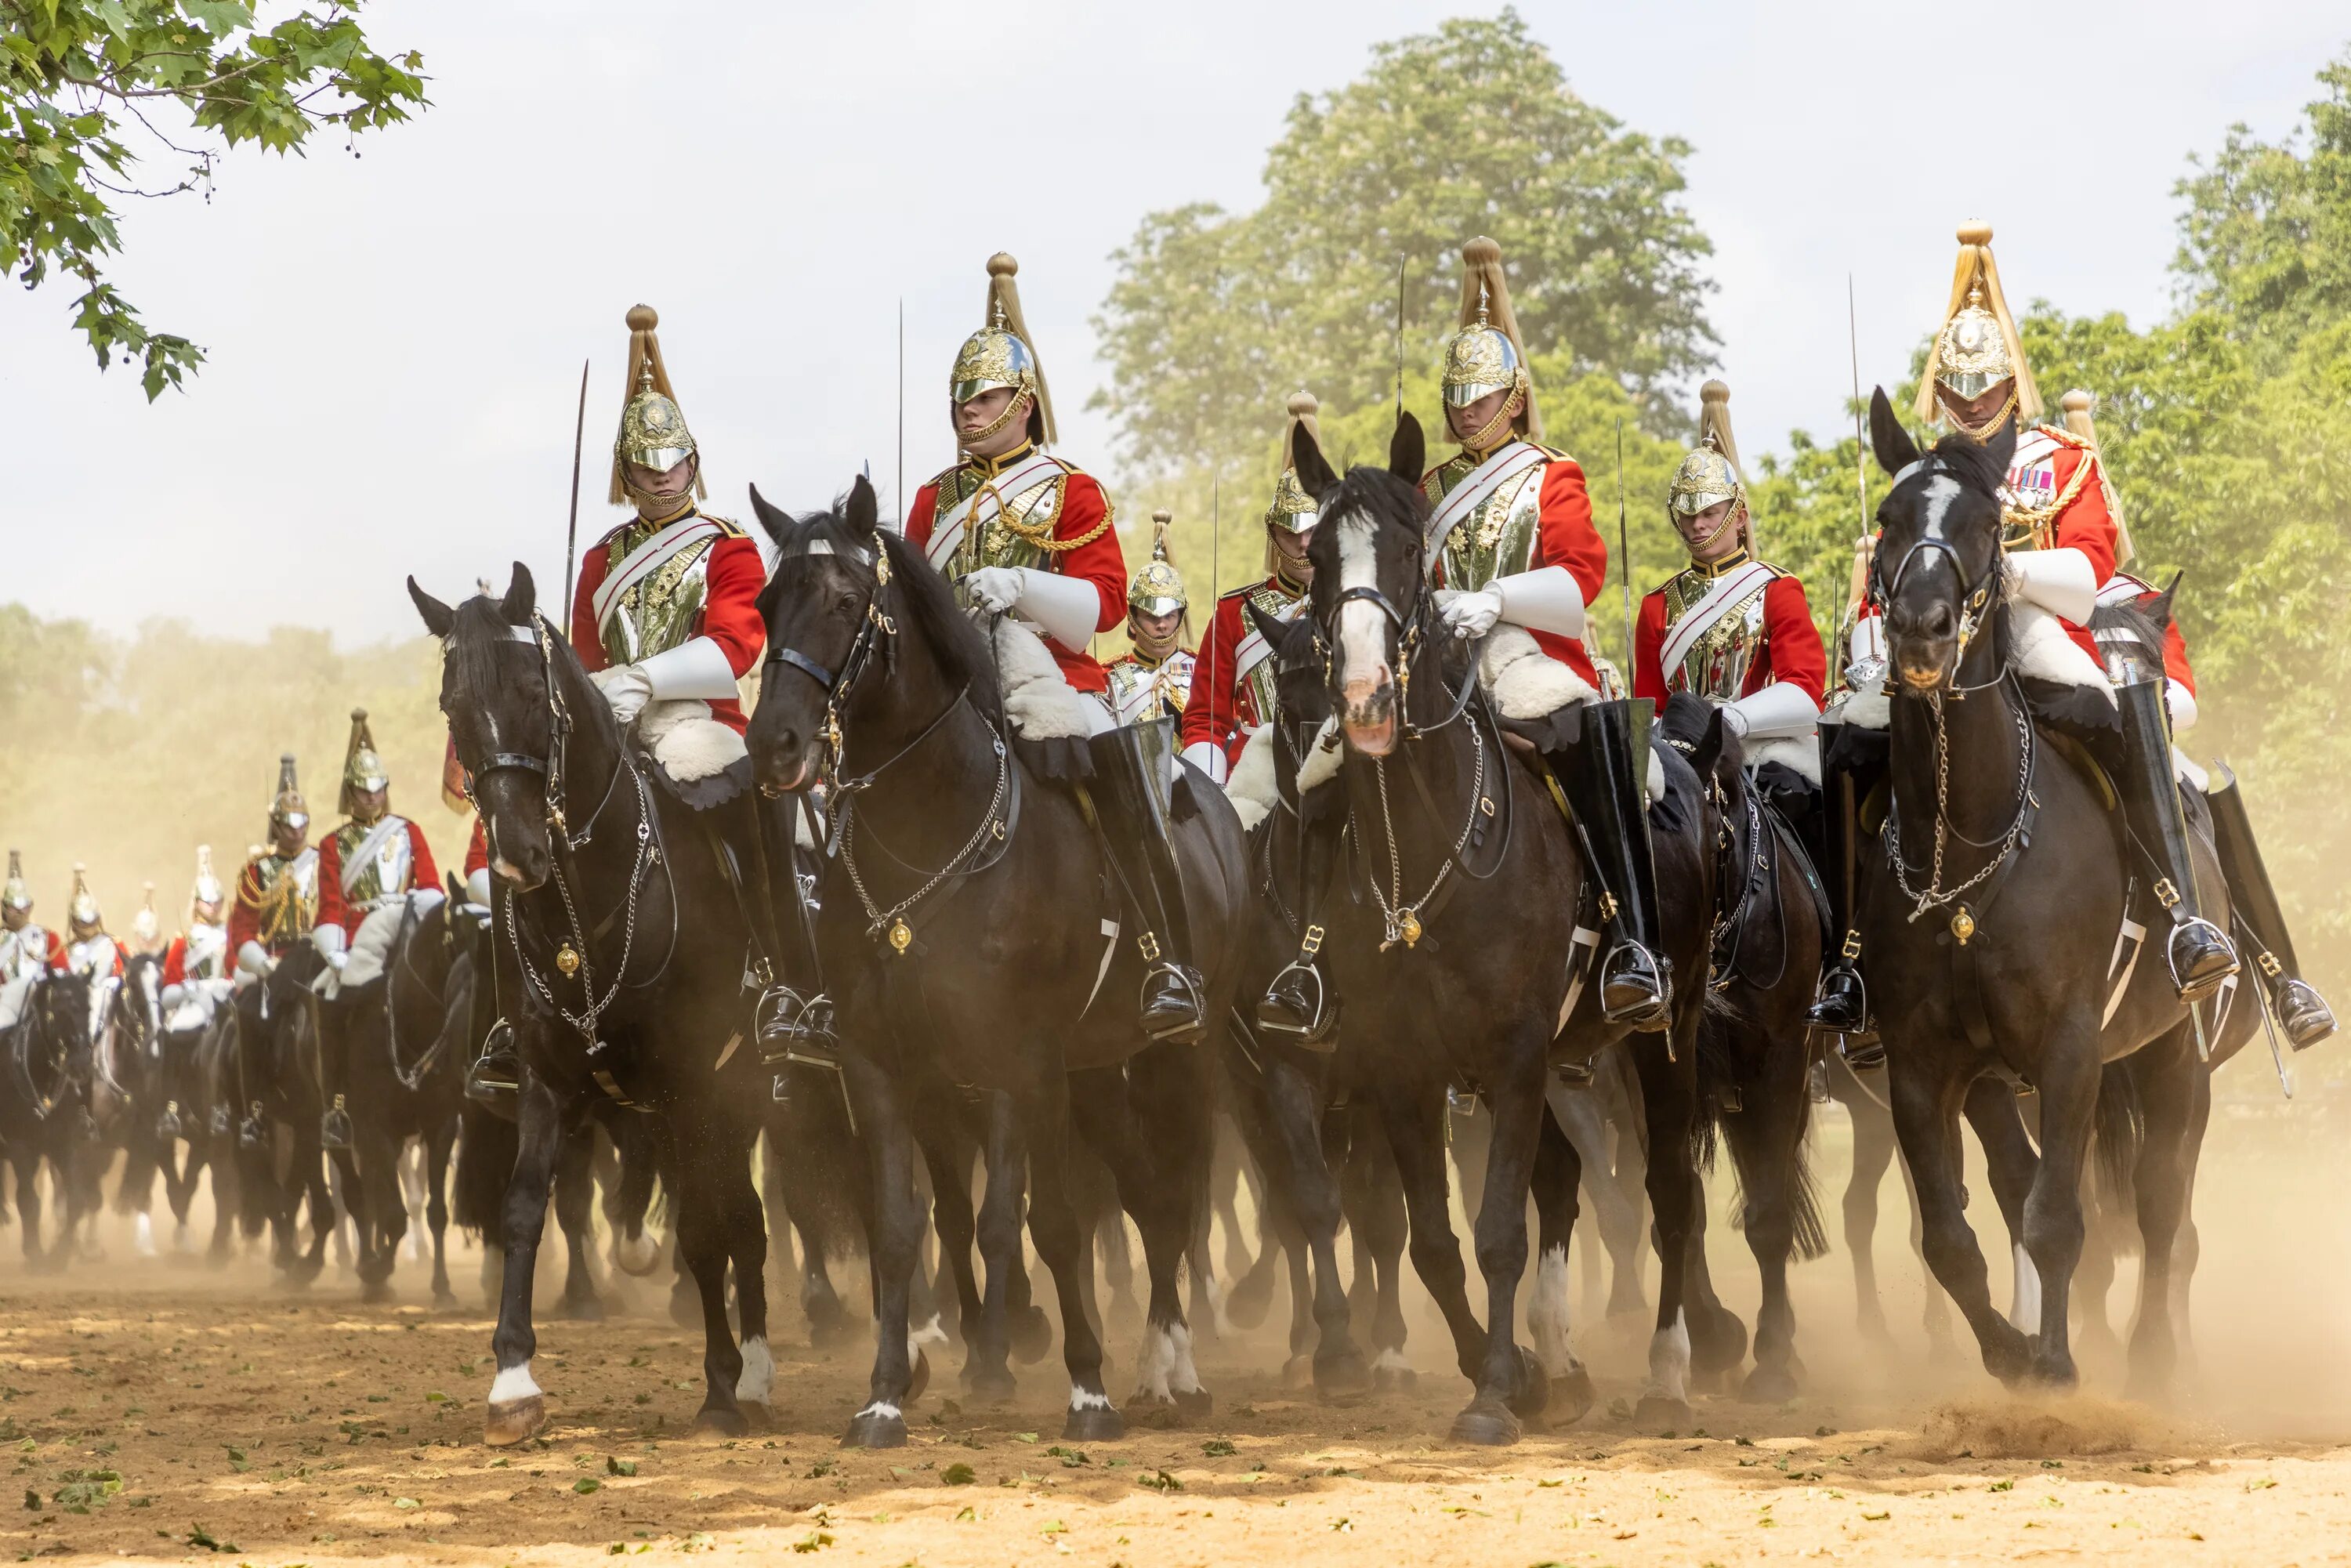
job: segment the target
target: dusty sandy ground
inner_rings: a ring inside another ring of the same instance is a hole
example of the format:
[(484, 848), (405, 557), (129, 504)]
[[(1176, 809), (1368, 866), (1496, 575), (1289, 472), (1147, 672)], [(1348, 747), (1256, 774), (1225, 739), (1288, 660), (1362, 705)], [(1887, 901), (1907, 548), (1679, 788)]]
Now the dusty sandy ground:
[[(2259, 1132), (2211, 1175), (2205, 1248), (2198, 1401), (2163, 1414), (2088, 1395), (2041, 1405), (2001, 1396), (1973, 1364), (1931, 1365), (1917, 1331), (1917, 1274), (1900, 1244), (1901, 1197), (1889, 1181), (1879, 1258), (1902, 1349), (1890, 1358), (1857, 1347), (1846, 1265), (1835, 1257), (1798, 1271), (1810, 1391), (1786, 1408), (1701, 1396), (1691, 1430), (1638, 1430), (1623, 1413), (1637, 1393), (1645, 1324), (1585, 1322), (1579, 1333), (1604, 1401), (1583, 1422), (1495, 1452), (1450, 1447), (1444, 1434), (1465, 1394), (1430, 1323), (1414, 1319), (1419, 1392), (1331, 1409), (1281, 1385), (1274, 1340), (1204, 1344), (1200, 1364), (1218, 1405), (1207, 1424), (1071, 1450), (1057, 1442), (1063, 1385), (1056, 1364), (1024, 1368), (1019, 1401), (1000, 1410), (958, 1405), (952, 1354), (913, 1416), (911, 1446), (889, 1455), (842, 1452), (836, 1437), (864, 1392), (864, 1351), (819, 1357), (783, 1306), (773, 1424), (743, 1441), (695, 1437), (684, 1430), (700, 1399), (700, 1346), (637, 1281), (634, 1310), (597, 1324), (543, 1323), (538, 1372), (555, 1406), (548, 1440), (500, 1454), (479, 1444), (490, 1322), (475, 1304), (473, 1254), (455, 1265), (465, 1312), (362, 1307), (333, 1273), (299, 1298), (274, 1291), (263, 1272), (120, 1260), (40, 1281), (0, 1272), (0, 1427), (23, 1504), (7, 1508), (0, 1547), (27, 1560), (569, 1564), (633, 1554), (930, 1564), (1271, 1563), (1692, 1563), (1798, 1559), (1985, 1562), (2094, 1557), (2148, 1563), (2312, 1563), (2351, 1559), (2351, 1410), (2338, 1286), (2345, 1253), (2338, 1156), (2282, 1166), (2277, 1139)], [(1717, 1235), (1727, 1299), (1752, 1321), (1736, 1237)], [(1113, 1392), (1132, 1376), (1133, 1333), (1113, 1334)], [(2092, 1389), (2114, 1386), (2113, 1369), (2085, 1357)]]

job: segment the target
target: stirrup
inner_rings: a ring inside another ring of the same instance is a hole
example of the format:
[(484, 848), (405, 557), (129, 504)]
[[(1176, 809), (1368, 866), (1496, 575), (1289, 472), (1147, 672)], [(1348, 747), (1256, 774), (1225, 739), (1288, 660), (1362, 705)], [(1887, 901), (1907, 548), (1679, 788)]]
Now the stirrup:
[(241, 1147), (248, 1150), (261, 1148), (266, 1138), (266, 1127), (261, 1101), (256, 1100), (252, 1103), (249, 1113), (241, 1122), (238, 1128), (238, 1139)]
[[(2241, 967), (2233, 946), (2219, 925), (2199, 916), (2189, 915), (2176, 919), (2165, 943), (2165, 958), (2175, 988), (2183, 1003), (2194, 1005), (2211, 996), (2221, 985), (2240, 972)], [(2226, 964), (2208, 975), (2190, 979), (2180, 975), (2179, 948), (2182, 939), (2199, 930), (2208, 934), (2226, 958)]]
[(834, 1008), (830, 997), (821, 992), (805, 998), (790, 987), (778, 983), (764, 990), (755, 1009), (755, 1033), (763, 1064), (772, 1067), (793, 1062), (841, 1071), (841, 1045), (834, 1028)]
[[(1206, 1017), (1199, 977), (1187, 967), (1162, 958), (1148, 965), (1138, 995), (1138, 1009), (1145, 1032), (1155, 1040), (1195, 1044), (1206, 1032)], [(1151, 1021), (1153, 982), (1163, 977), (1174, 979), (1175, 989), (1159, 992), (1162, 998), (1179, 992), (1188, 1016), (1180, 1016), (1171, 1011), (1156, 1025)]]
[(1818, 1032), (1840, 1035), (1874, 1035), (1868, 1005), (1866, 983), (1857, 968), (1848, 963), (1833, 963), (1823, 969), (1816, 985), (1814, 998), (1804, 1013), (1809, 1026)]
[[(1659, 959), (1642, 944), (1626, 938), (1618, 942), (1603, 959), (1601, 977), (1602, 1016), (1606, 1022), (1629, 1025), (1638, 1031), (1651, 1032), (1666, 1030), (1671, 1023), (1671, 988)], [(1646, 979), (1646, 994), (1637, 1002), (1611, 1004), (1607, 996), (1612, 984), (1621, 984), (1629, 975)], [(1612, 973), (1612, 967), (1626, 954), (1635, 955), (1635, 964), (1623, 972)]]
[(518, 1057), (513, 1043), (514, 1027), (502, 1017), (495, 1020), (486, 1034), (483, 1051), (467, 1068), (464, 1088), (465, 1098), (480, 1103), (493, 1103), (518, 1092), (520, 1075)]
[(320, 1125), (321, 1149), (328, 1152), (346, 1152), (352, 1147), (353, 1127), (346, 1107), (345, 1096), (340, 1092), (335, 1095), (332, 1104), (322, 1116)]
[(1551, 1063), (1551, 1071), (1553, 1078), (1565, 1087), (1572, 1089), (1587, 1088), (1596, 1081), (1596, 1071), (1589, 1059), (1579, 1061), (1562, 1061)]
[(1886, 1066), (1887, 1060), (1886, 1047), (1876, 1034), (1843, 1034), (1838, 1037), (1837, 1047), (1841, 1058), (1849, 1069), (1856, 1072), (1880, 1069)]
[[(1262, 1030), (1290, 1037), (1293, 1042), (1308, 1050), (1328, 1051), (1336, 1030), (1339, 1010), (1330, 1002), (1325, 980), (1312, 958), (1301, 954), (1277, 973), (1255, 1009), (1256, 1022)], [(1295, 994), (1284, 993), (1284, 986), (1294, 979)]]

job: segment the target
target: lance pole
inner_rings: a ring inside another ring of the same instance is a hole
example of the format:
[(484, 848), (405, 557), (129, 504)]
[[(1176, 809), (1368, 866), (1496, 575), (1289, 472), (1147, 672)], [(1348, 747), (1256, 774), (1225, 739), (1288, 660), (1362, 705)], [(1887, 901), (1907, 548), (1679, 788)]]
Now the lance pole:
[(562, 613), (565, 623), (569, 624), (575, 573), (577, 522), (584, 438), (584, 416), (590, 361), (584, 360), (575, 423), (575, 444), (567, 537), (566, 562), (563, 581)]
[(903, 528), (907, 510), (904, 489), (904, 298), (901, 295), (898, 306), (898, 391), (897, 412), (897, 463), (893, 507), (899, 519), (899, 526)]
[(1619, 515), (1620, 553), (1622, 567), (1622, 593), (1626, 641), (1624, 646), (1625, 667), (1627, 680), (1632, 677), (1635, 661), (1634, 635), (1635, 617), (1632, 591), (1633, 559), (1630, 552), (1624, 471), (1624, 422), (1620, 416), (1616, 423), (1616, 459)]
[(1853, 410), (1856, 442), (1856, 488), (1859, 514), (1859, 532), (1856, 537), (1855, 561), (1848, 594), (1848, 602), (1838, 627), (1837, 646), (1840, 665), (1849, 661), (1850, 639), (1867, 590), (1868, 559), (1874, 548), (1870, 541), (1870, 509), (1866, 479), (1867, 444), (1865, 437), (1858, 378), (1857, 335), (1853, 275), (1848, 273), (1848, 329)]
[(1395, 375), (1395, 421), (1399, 423), (1403, 416), (1402, 392), (1404, 374), (1404, 360), (1405, 301), (1406, 256), (1403, 252), (1398, 255), (1396, 312), (1394, 339)]

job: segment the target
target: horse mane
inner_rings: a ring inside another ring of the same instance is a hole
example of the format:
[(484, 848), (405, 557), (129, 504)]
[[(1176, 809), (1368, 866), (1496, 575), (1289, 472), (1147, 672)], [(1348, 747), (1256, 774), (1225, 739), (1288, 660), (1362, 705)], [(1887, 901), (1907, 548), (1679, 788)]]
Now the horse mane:
[(468, 597), (455, 607), (452, 629), (444, 643), (444, 666), (460, 695), (479, 702), (506, 684), (507, 677), (498, 667), (495, 650), (510, 636), (500, 601), (485, 593)]
[(1359, 507), (1371, 513), (1376, 525), (1409, 527), (1418, 538), (1427, 510), (1426, 497), (1419, 488), (1384, 467), (1365, 464), (1350, 467), (1337, 487), (1323, 498), (1320, 515), (1332, 521)]
[(1941, 437), (1928, 454), (1943, 468), (1971, 488), (1995, 499), (2006, 476), (1995, 463), (1987, 445), (1960, 431), (1954, 431)]

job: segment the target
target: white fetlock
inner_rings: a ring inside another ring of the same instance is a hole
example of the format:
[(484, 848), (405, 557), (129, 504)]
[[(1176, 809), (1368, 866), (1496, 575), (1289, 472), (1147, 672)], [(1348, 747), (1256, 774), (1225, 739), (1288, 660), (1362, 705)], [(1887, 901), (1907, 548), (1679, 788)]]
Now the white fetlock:
[(1687, 1403), (1687, 1376), (1692, 1360), (1685, 1312), (1677, 1310), (1673, 1327), (1654, 1333), (1649, 1354), (1649, 1378), (1644, 1396), (1680, 1403)]
[(2031, 1334), (2040, 1332), (2042, 1313), (2042, 1293), (2040, 1277), (2028, 1251), (2021, 1243), (2013, 1244), (2014, 1281), (2010, 1322), (2020, 1331)]
[(1570, 1342), (1570, 1276), (1565, 1246), (1547, 1246), (1541, 1254), (1528, 1319), (1535, 1354), (1547, 1374), (1556, 1377), (1571, 1372), (1576, 1364)]
[(768, 1342), (764, 1336), (753, 1336), (743, 1341), (739, 1347), (743, 1364), (734, 1394), (738, 1402), (765, 1406), (768, 1403), (774, 1378), (774, 1364)]

